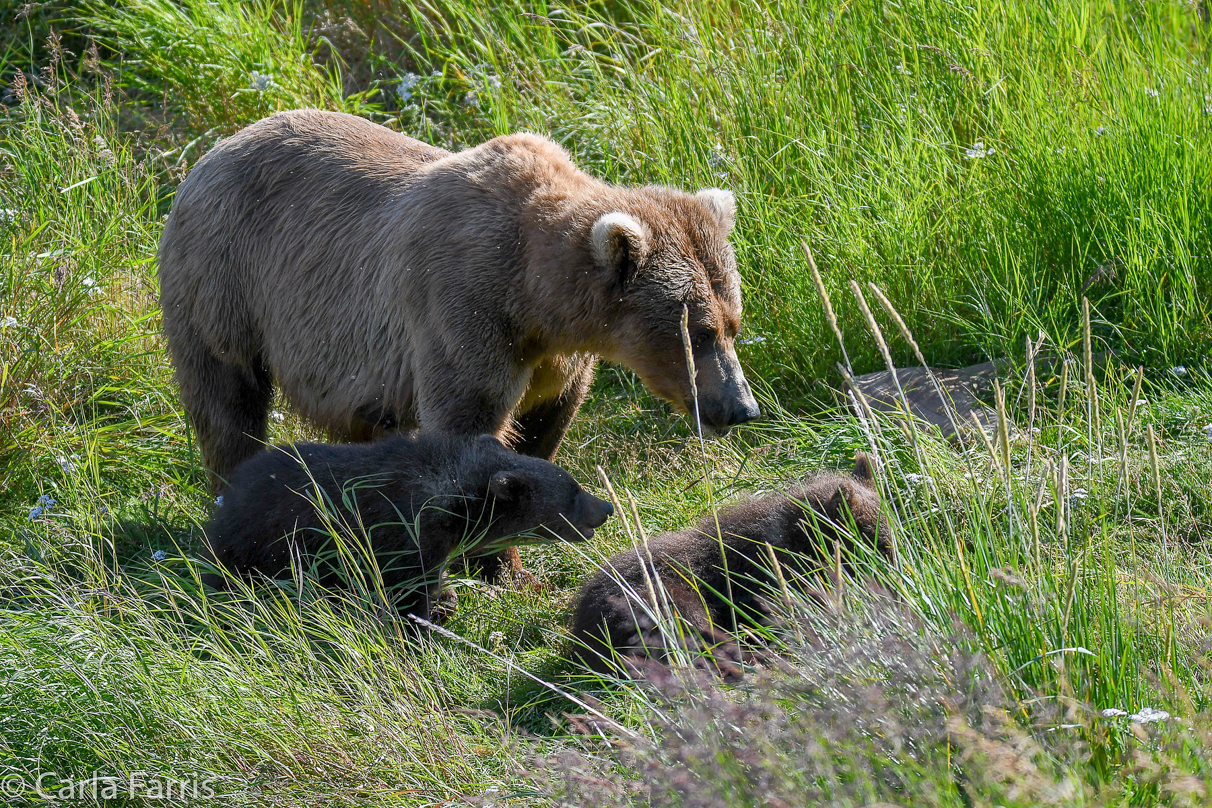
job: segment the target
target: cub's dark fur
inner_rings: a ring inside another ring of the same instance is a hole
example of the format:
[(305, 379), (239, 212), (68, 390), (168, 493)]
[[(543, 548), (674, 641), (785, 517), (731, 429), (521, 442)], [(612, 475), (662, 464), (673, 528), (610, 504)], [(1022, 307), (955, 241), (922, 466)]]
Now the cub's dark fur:
[[(398, 435), (373, 443), (357, 445), (299, 444), (257, 454), (234, 471), (217, 510), (205, 530), (214, 561), (234, 573), (261, 572), (275, 577), (290, 568), (292, 555), (303, 556), (305, 565), (318, 558), (322, 584), (340, 584), (334, 544), (315, 502), (324, 503), (338, 534), (373, 552), (387, 591), (400, 586), (394, 605), (402, 612), (427, 617), (436, 602), (441, 575), (452, 552), (499, 549), (501, 539), (532, 531), (542, 540), (585, 540), (612, 514), (612, 505), (585, 492), (567, 472), (551, 462), (511, 452), (490, 435), (476, 437)], [(206, 583), (221, 585), (221, 576), (211, 575)]]
[[(685, 645), (690, 650), (711, 649), (709, 662), (725, 680), (741, 679), (740, 649), (728, 633), (734, 623), (762, 622), (767, 613), (765, 605), (775, 578), (764, 542), (770, 542), (788, 576), (796, 566), (817, 566), (830, 560), (820, 557), (818, 530), (828, 548), (838, 541), (848, 548), (854, 541), (848, 526), (856, 526), (861, 540), (890, 558), (893, 552), (887, 523), (880, 510), (871, 461), (860, 452), (852, 474), (823, 473), (809, 477), (785, 493), (754, 497), (720, 512), (718, 518), (726, 553), (728, 576), (724, 573), (714, 517), (709, 513), (694, 527), (664, 533), (648, 541), (652, 562), (642, 562), (634, 548), (616, 555), (583, 585), (573, 620), (573, 654), (591, 669), (604, 673), (613, 671), (616, 654), (625, 670), (642, 658), (663, 655), (663, 633), (637, 599), (650, 603), (644, 568), (653, 582), (657, 573), (674, 611), (685, 621)], [(726, 599), (730, 582), (733, 608)]]

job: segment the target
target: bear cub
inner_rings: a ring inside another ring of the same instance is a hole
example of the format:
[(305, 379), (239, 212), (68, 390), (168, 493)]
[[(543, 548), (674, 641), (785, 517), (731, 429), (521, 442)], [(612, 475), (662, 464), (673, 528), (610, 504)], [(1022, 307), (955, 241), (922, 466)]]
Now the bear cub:
[[(654, 617), (672, 609), (682, 620), (678, 645), (696, 654), (696, 667), (711, 668), (727, 682), (742, 679), (740, 646), (726, 630), (748, 623), (760, 625), (768, 622), (770, 596), (779, 590), (766, 542), (773, 547), (784, 576), (792, 586), (799, 574), (833, 564), (831, 557), (822, 557), (818, 533), (827, 549), (837, 543), (851, 548), (857, 539), (891, 559), (893, 552), (888, 524), (881, 511), (872, 462), (860, 451), (852, 474), (820, 473), (808, 477), (784, 493), (752, 497), (717, 514), (727, 562), (727, 577), (722, 563), (715, 517), (707, 513), (695, 527), (663, 533), (649, 540), (650, 561), (632, 548), (613, 557), (582, 586), (572, 622), (573, 657), (597, 673), (636, 672), (644, 658), (664, 658), (671, 627), (658, 625)], [(651, 580), (664, 609), (653, 609), (646, 581)], [(731, 584), (731, 606), (727, 596)]]
[[(530, 534), (530, 541), (586, 540), (612, 515), (611, 504), (584, 491), (567, 471), (548, 461), (518, 454), (504, 447), (494, 436), (396, 435), (374, 443), (355, 445), (298, 444), (261, 452), (235, 469), (206, 531), (211, 561), (235, 574), (264, 573), (274, 578), (289, 570), (294, 556), (303, 561), (303, 569), (314, 563), (322, 585), (341, 585), (341, 563), (330, 529), (351, 545), (346, 554), (358, 559), (371, 552), (397, 610), (428, 619), (437, 601), (444, 569), (453, 553), (489, 554), (518, 541), (517, 534)], [(203, 581), (217, 587), (224, 585), (222, 575), (210, 574)]]

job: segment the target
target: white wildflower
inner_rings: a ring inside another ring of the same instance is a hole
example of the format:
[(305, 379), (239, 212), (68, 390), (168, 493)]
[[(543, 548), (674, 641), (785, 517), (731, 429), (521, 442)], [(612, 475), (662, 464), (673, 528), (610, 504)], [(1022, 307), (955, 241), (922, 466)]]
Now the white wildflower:
[(0, 208), (0, 222), (9, 223), (16, 221), (19, 212), (15, 209), (9, 208)]
[(895, 71), (905, 75), (911, 75), (911, 73), (908, 69), (904, 64), (897, 64), (893, 66)]
[(1212, 440), (1212, 423), (1208, 423), (1203, 427), (1203, 431), (1206, 437)]
[(986, 148), (983, 141), (978, 140), (969, 148), (965, 150), (965, 155), (967, 159), (978, 159), (989, 156), (995, 153), (995, 148), (991, 147)]
[(79, 459), (79, 455), (74, 454), (69, 457), (65, 456), (60, 456), (56, 457), (56, 461), (64, 473), (69, 475), (75, 472), (77, 467), (76, 463)]
[(918, 486), (931, 482), (931, 477), (928, 475), (913, 473), (909, 473), (904, 476), (907, 482), (914, 486)]
[(270, 418), (274, 421), (279, 423), (283, 422), (285, 417), (283, 413), (274, 409), (270, 414)]
[(93, 142), (98, 149), (98, 155), (107, 166), (112, 166), (116, 161), (113, 153), (109, 148), (106, 142), (102, 136), (99, 134), (94, 137)]
[(1185, 366), (1179, 366), (1171, 367), (1170, 372), (1175, 376), (1180, 377), (1184, 377), (1188, 375), (1188, 371)]
[(98, 294), (102, 291), (100, 286), (97, 285), (95, 280), (91, 277), (86, 277), (81, 282), (85, 292), (87, 295), (92, 296)]
[(499, 90), (501, 87), (501, 81), (499, 76), (495, 75), (487, 75), (484, 80), (485, 86), (495, 91)]
[(418, 74), (409, 72), (403, 77), (396, 89), (396, 94), (401, 103), (408, 103), (414, 94), (415, 89), (421, 78)]
[(1132, 721), (1143, 724), (1154, 723), (1161, 723), (1171, 718), (1170, 714), (1166, 711), (1148, 707), (1144, 707), (1137, 713), (1133, 714), (1129, 717)]
[(274, 86), (273, 78), (272, 74), (263, 74), (258, 71), (253, 70), (251, 74), (250, 89), (260, 92), (264, 92)]
[(15, 328), (19, 326), (19, 322), (16, 317), (6, 316), (0, 325), (0, 329), (4, 329)]
[(498, 647), (504, 644), (505, 640), (505, 636), (503, 632), (499, 631), (494, 631), (490, 633), (488, 640), (489, 647)]
[(742, 337), (738, 340), (739, 344), (746, 345), (762, 344), (762, 343), (766, 342), (767, 338), (761, 335), (750, 335), (752, 336)]
[(1106, 718), (1111, 718), (1127, 716), (1128, 714), (1125, 710), (1114, 708), (1107, 708), (1101, 711), (1102, 716)]
[(1096, 136), (1102, 136), (1106, 134), (1106, 127), (1100, 126), (1095, 129)]

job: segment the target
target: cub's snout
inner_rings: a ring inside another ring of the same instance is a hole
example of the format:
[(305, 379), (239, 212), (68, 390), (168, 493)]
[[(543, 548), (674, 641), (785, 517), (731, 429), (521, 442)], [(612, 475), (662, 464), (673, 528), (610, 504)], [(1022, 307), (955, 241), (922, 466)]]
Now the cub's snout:
[(613, 515), (614, 509), (611, 503), (590, 494), (586, 493), (579, 496), (570, 521), (577, 535), (567, 535), (564, 537), (574, 541), (589, 539), (593, 537), (595, 529), (600, 527)]

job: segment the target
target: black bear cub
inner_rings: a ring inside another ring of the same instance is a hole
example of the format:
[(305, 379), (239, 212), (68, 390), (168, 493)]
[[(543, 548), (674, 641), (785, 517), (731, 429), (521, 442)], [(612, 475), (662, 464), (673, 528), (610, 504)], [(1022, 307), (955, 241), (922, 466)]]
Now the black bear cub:
[[(737, 624), (764, 623), (770, 612), (766, 604), (779, 585), (765, 543), (772, 545), (785, 577), (795, 579), (795, 573), (832, 564), (831, 558), (821, 558), (820, 537), (828, 549), (838, 542), (848, 548), (856, 541), (850, 526), (857, 528), (858, 539), (890, 558), (894, 555), (888, 525), (881, 512), (872, 464), (866, 455), (859, 452), (852, 474), (822, 473), (807, 477), (787, 492), (754, 497), (719, 512), (718, 521), (727, 560), (727, 577), (722, 562), (715, 517), (707, 513), (695, 527), (660, 534), (648, 541), (651, 563), (631, 548), (611, 558), (583, 585), (572, 622), (573, 656), (598, 673), (633, 672), (642, 658), (664, 656), (674, 628), (653, 618), (672, 610), (682, 619), (678, 645), (690, 651), (710, 651), (696, 660), (697, 667), (712, 667), (725, 681), (742, 679), (740, 647), (728, 632)], [(649, 580), (664, 608), (653, 609), (648, 592)]]
[[(518, 543), (517, 534), (530, 534), (530, 541), (585, 540), (612, 515), (612, 505), (584, 491), (567, 471), (550, 462), (509, 451), (493, 436), (397, 435), (366, 445), (297, 444), (263, 451), (234, 470), (205, 531), (214, 563), (237, 575), (259, 572), (275, 577), (290, 569), (292, 558), (299, 556), (305, 570), (314, 562), (322, 585), (340, 585), (342, 563), (332, 533), (352, 544), (345, 557), (362, 558), (371, 551), (397, 610), (427, 618), (437, 602), (442, 574), (453, 553), (487, 554)], [(206, 575), (203, 582), (221, 587), (222, 575)]]

